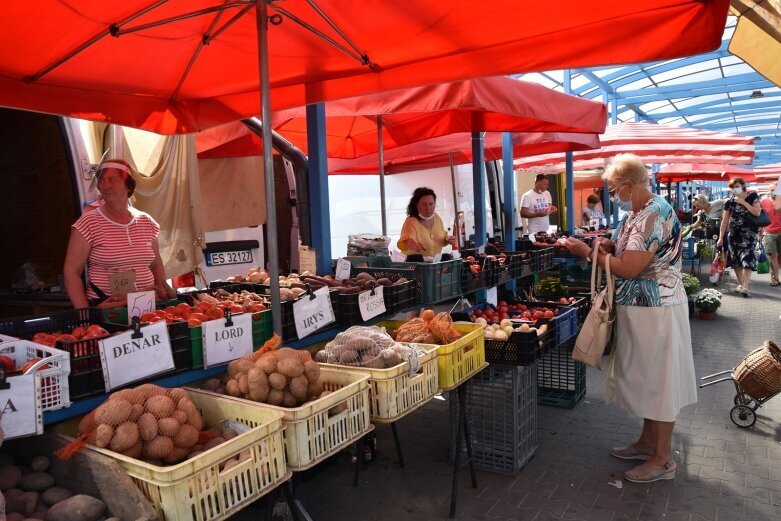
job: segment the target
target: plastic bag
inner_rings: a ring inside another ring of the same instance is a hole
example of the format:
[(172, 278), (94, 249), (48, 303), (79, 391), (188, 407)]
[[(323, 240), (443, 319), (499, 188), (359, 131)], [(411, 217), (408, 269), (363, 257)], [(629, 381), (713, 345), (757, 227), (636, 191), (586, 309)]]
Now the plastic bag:
[(711, 264), (710, 278), (709, 279), (711, 283), (715, 284), (719, 281), (722, 274), (724, 270), (724, 261), (721, 252), (718, 252), (715, 256)]
[(770, 263), (765, 251), (764, 245), (762, 243), (758, 243), (756, 250), (757, 259), (756, 270), (758, 274), (766, 274), (770, 272)]
[(367, 233), (363, 234), (348, 235), (347, 256), (389, 256), (388, 246), (391, 240), (389, 237), (373, 234)]
[(39, 288), (44, 286), (44, 281), (37, 276), (35, 265), (31, 262), (26, 262), (16, 269), (13, 275), (11, 284), (13, 288)]

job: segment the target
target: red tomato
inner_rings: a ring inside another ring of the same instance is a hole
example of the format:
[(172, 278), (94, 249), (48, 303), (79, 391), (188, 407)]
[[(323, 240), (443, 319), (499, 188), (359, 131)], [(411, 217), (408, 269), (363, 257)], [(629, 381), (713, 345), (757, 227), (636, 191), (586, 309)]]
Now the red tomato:
[(183, 302), (176, 305), (176, 307), (177, 311), (181, 314), (186, 312), (190, 313), (190, 306), (186, 303)]
[(199, 301), (196, 305), (197, 308), (202, 311), (207, 311), (205, 310), (211, 309), (212, 305), (208, 303), (203, 301)]
[(0, 365), (6, 373), (13, 372), (15, 369), (15, 361), (11, 357), (4, 355), (0, 355)]
[(536, 310), (532, 313), (531, 317), (532, 319), (537, 320), (543, 317), (544, 315), (542, 311)]
[(197, 320), (201, 322), (203, 322), (209, 320), (209, 319), (206, 314), (198, 312), (193, 312), (192, 314), (191, 312), (189, 319), (192, 320)]
[(528, 311), (523, 311), (520, 318), (528, 320), (532, 318), (532, 316), (530, 312)]
[(165, 313), (170, 314), (172, 315), (177, 313), (178, 309), (174, 306), (166, 306), (168, 307), (164, 308)]
[(519, 308), (521, 311), (525, 311), (529, 308), (525, 305), (521, 304)]
[(79, 339), (83, 337), (87, 332), (86, 328), (80, 326), (76, 326), (71, 332), (71, 333), (75, 338)]
[(219, 308), (214, 307), (216, 308), (211, 308), (205, 312), (205, 313), (209, 320), (217, 319), (225, 317), (224, 316), (224, 312)]
[(254, 312), (258, 312), (263, 311), (267, 309), (266, 306), (261, 303), (257, 304), (252, 304), (250, 307), (250, 311), (254, 313)]
[(155, 321), (159, 317), (155, 314), (153, 313), (145, 313), (140, 316), (140, 321), (143, 323), (150, 323)]
[(509, 305), (508, 304), (505, 300), (501, 300), (498, 302), (498, 306), (500, 307), (505, 306), (505, 307)]
[(91, 333), (95, 335), (96, 336), (108, 336), (109, 332), (100, 326), (95, 324), (91, 325), (87, 328), (87, 333)]
[(198, 319), (192, 318), (192, 314), (191, 316), (188, 320), (188, 326), (191, 327), (197, 327), (202, 325), (202, 321)]
[(551, 318), (554, 316), (554, 312), (550, 310), (546, 310), (543, 314), (544, 317), (547, 318)]
[(68, 334), (58, 334), (56, 335), (56, 339), (57, 341), (66, 342), (74, 342), (78, 341), (78, 339), (72, 335)]
[(232, 313), (240, 313), (244, 312), (244, 308), (240, 305), (230, 305), (229, 308)]

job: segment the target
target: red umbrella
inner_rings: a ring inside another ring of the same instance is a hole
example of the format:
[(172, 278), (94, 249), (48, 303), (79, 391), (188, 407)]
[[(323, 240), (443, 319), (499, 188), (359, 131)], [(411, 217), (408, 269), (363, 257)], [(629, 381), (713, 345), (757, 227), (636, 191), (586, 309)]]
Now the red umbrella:
[(757, 177), (758, 178), (766, 180), (771, 179), (769, 180), (777, 179), (781, 178), (781, 163), (772, 164), (759, 166), (755, 167), (754, 171)]
[[(754, 160), (754, 138), (740, 135), (667, 125), (657, 125), (646, 123), (619, 123), (621, 124), (608, 126), (604, 134), (600, 136), (601, 148), (573, 154), (576, 170), (584, 170), (604, 167), (605, 161), (620, 153), (630, 152), (639, 156), (647, 163), (695, 163), (699, 162), (749, 164)], [(531, 169), (545, 168), (564, 170), (563, 157), (559, 154), (550, 154), (543, 156), (529, 157), (515, 163), (517, 167)]]
[[(387, 151), (398, 146), (458, 132), (488, 131), (559, 132), (576, 132), (599, 133), (604, 131), (607, 118), (605, 104), (561, 93), (536, 84), (505, 77), (490, 77), (349, 98), (326, 103), (326, 145), (328, 158), (354, 158), (378, 152), (377, 116), (382, 115), (382, 148)], [(196, 143), (199, 158), (250, 156), (262, 153), (261, 139), (239, 122), (233, 122), (198, 133)], [(272, 121), (273, 129), (306, 153), (307, 145), (305, 107), (275, 112)]]
[(718, 164), (680, 163), (669, 163), (661, 166), (657, 175), (657, 179), (661, 179), (665, 182), (683, 182), (697, 180), (728, 181), (733, 178), (738, 177), (743, 178), (747, 183), (756, 179), (752, 170), (729, 165)]
[[(136, 0), (110, 1), (80, 0), (6, 1), (0, 19), (0, 99), (4, 106), (117, 123), (165, 134), (192, 132), (261, 113), (259, 63), (264, 59), (258, 48), (267, 50), (271, 106), (274, 110), (370, 93), (483, 76), (587, 66), (653, 61), (696, 54), (716, 49), (721, 43), (729, 0), (648, 0), (643, 2), (562, 0), (555, 3), (555, 13), (547, 3), (498, 0), (483, 4), (465, 0), (418, 0), (414, 3), (379, 0), (265, 0)], [(270, 21), (267, 34), (258, 32), (258, 21)]]

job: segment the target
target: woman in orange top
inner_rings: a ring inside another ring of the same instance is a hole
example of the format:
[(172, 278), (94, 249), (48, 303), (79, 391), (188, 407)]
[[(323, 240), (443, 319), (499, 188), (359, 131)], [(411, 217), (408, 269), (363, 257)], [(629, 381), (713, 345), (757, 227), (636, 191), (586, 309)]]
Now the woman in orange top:
[(441, 252), (442, 248), (447, 244), (455, 245), (456, 241), (454, 236), (449, 236), (446, 231), (439, 215), (435, 213), (436, 203), (436, 195), (432, 189), (424, 187), (419, 187), (414, 191), (407, 208), (407, 218), (403, 225), (397, 246), (404, 255), (419, 254), (425, 256), (433, 256)]

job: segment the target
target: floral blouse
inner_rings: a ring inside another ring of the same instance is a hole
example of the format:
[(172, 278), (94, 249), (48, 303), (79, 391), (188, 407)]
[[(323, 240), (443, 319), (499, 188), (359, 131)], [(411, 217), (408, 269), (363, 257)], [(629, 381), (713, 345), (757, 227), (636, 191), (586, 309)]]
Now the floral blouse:
[(681, 228), (679, 220), (670, 204), (662, 196), (655, 196), (637, 213), (627, 212), (611, 238), (615, 243), (616, 255), (620, 255), (625, 251), (646, 251), (655, 254), (650, 262), (638, 276), (632, 279), (623, 279), (616, 277), (615, 299), (616, 305), (652, 307), (675, 305), (686, 302), (686, 297), (681, 277)]

